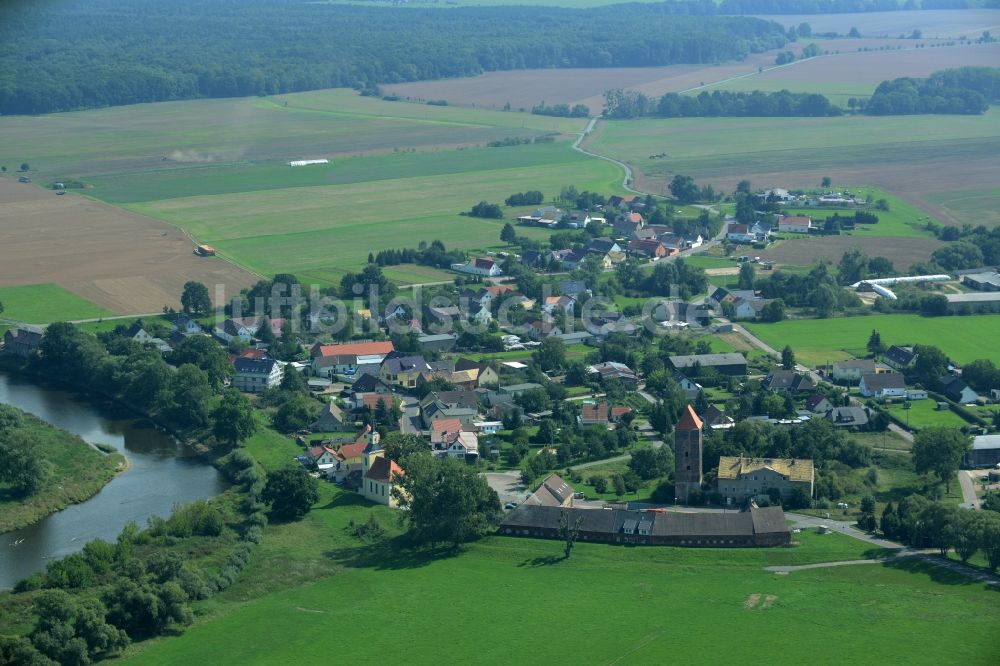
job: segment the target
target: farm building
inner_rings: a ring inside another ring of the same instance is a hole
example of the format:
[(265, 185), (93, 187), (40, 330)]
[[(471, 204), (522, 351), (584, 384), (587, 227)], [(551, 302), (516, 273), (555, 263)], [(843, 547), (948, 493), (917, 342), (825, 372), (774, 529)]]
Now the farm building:
[(948, 304), (948, 309), (950, 313), (995, 312), (1000, 312), (1000, 292), (996, 291), (989, 291), (978, 293), (945, 294)]
[(753, 505), (747, 511), (728, 513), (664, 513), (633, 511), (618, 509), (602, 510), (530, 505), (522, 504), (505, 518), (498, 532), (504, 535), (559, 539), (563, 512), (567, 512), (571, 523), (579, 522), (579, 540), (596, 542), (695, 547), (762, 547), (786, 545), (790, 540), (790, 533), (781, 507), (759, 508)]
[(27, 358), (38, 346), (44, 336), (44, 332), (40, 329), (22, 326), (15, 329), (7, 330), (4, 334), (4, 353)]
[(700, 368), (712, 369), (721, 374), (731, 376), (742, 376), (747, 374), (747, 362), (742, 353), (723, 353), (717, 354), (683, 355), (668, 357), (672, 367), (688, 376), (697, 375), (696, 370)]
[(994, 467), (1000, 463), (1000, 434), (994, 434), (992, 435), (982, 435), (974, 437), (971, 449), (965, 455), (963, 462), (964, 466), (972, 468)]
[(962, 283), (966, 286), (981, 291), (995, 292), (1000, 290), (1000, 274), (996, 270), (970, 274), (966, 274), (962, 276)]

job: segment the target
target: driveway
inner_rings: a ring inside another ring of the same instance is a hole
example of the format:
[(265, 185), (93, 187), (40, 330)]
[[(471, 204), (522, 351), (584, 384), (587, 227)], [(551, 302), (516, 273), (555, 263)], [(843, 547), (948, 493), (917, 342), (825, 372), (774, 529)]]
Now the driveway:
[(492, 489), (496, 491), (502, 504), (509, 502), (520, 502), (524, 500), (530, 492), (521, 483), (520, 472), (491, 472), (483, 474)]
[(975, 485), (978, 481), (978, 477), (982, 476), (982, 472), (978, 470), (958, 470), (958, 476), (963, 496), (962, 508), (977, 509), (981, 508), (981, 503), (975, 492)]

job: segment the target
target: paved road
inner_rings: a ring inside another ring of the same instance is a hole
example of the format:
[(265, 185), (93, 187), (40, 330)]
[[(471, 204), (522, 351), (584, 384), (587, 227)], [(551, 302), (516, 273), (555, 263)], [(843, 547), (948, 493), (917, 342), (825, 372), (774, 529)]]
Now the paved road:
[(419, 402), (415, 396), (401, 396), (401, 407), (403, 412), (400, 421), (400, 431), (405, 434), (421, 434), (421, 429), (419, 419)]
[(896, 550), (904, 550), (904, 546), (898, 543), (876, 537), (860, 530), (855, 527), (853, 522), (834, 519), (821, 518), (809, 515), (786, 512), (786, 518), (793, 521), (793, 526), (803, 529), (817, 528), (822, 525), (828, 527), (831, 531), (838, 532), (880, 548)]
[(980, 501), (975, 492), (975, 484), (981, 474), (976, 470), (958, 470), (958, 476), (963, 496), (963, 507), (973, 509), (979, 509), (981, 505)]

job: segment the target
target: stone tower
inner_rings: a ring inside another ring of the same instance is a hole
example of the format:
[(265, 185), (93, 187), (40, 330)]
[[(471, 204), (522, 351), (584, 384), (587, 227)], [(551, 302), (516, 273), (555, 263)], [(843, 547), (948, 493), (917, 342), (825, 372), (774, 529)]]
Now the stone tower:
[(691, 491), (700, 489), (702, 481), (702, 442), (703, 435), (702, 430), (703, 424), (690, 404), (685, 407), (678, 422), (674, 428), (675, 482), (675, 495), (680, 502), (688, 502)]

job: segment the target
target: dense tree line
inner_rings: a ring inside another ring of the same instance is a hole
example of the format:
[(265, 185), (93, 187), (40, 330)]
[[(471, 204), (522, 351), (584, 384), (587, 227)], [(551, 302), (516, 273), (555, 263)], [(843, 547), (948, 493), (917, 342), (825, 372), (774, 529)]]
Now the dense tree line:
[(752, 18), (674, 15), (685, 7), (635, 4), (587, 9), (500, 6), (439, 9), (375, 7), (280, 0), (65, 0), (51, 3), (11, 2), (0, 8), (0, 114), (21, 114), (190, 98), (265, 95), (333, 87), (371, 89), (382, 83), (474, 75), (487, 71), (536, 68), (652, 66), (725, 61), (783, 46), (787, 37), (776, 23)]
[(512, 194), (505, 201), (505, 205), (510, 206), (525, 206), (541, 204), (544, 200), (544, 196), (542, 192), (535, 190)]
[(491, 203), (485, 201), (481, 201), (472, 207), (470, 211), (466, 214), (470, 216), (491, 219), (503, 219), (503, 214), (502, 208), (497, 204)]
[(683, 95), (676, 93), (667, 93), (660, 98), (652, 114), (662, 117), (706, 117), (729, 116), (772, 117), (798, 116), (819, 117), (841, 115), (840, 109), (830, 103), (829, 99), (820, 94), (800, 93), (793, 93), (786, 90), (770, 93), (758, 91), (748, 92), (717, 91), (710, 92), (704, 91), (695, 96)]
[(983, 552), (989, 571), (995, 572), (1000, 565), (1000, 515), (994, 511), (972, 511), (940, 502), (931, 501), (920, 495), (913, 494), (905, 498), (895, 508), (891, 503), (886, 506), (881, 517), (880, 527), (885, 536), (915, 547), (936, 547), (942, 555), (953, 549), (962, 562), (967, 562), (978, 550)]
[(819, 317), (828, 317), (834, 312), (861, 304), (857, 295), (840, 287), (836, 277), (830, 270), (829, 264), (821, 263), (814, 266), (806, 275), (794, 274), (776, 270), (770, 277), (757, 280), (755, 285), (764, 298), (781, 298), (786, 305), (793, 307), (813, 307)]
[(532, 114), (548, 116), (563, 117), (588, 117), (590, 114), (590, 109), (586, 105), (580, 104), (576, 104), (571, 107), (567, 104), (547, 105), (543, 102), (536, 106), (532, 107), (531, 112)]
[(1000, 99), (1000, 68), (966, 67), (937, 72), (925, 79), (905, 77), (882, 82), (876, 89), (872, 97), (862, 104), (863, 112), (870, 115), (947, 114), (980, 114), (986, 111), (990, 103)]
[(462, 263), (466, 258), (466, 253), (458, 250), (448, 251), (441, 240), (435, 240), (428, 244), (422, 240), (416, 249), (409, 248), (381, 250), (374, 257), (374, 263), (378, 266), (392, 266), (402, 264), (415, 264), (441, 268), (448, 268), (454, 263)]

